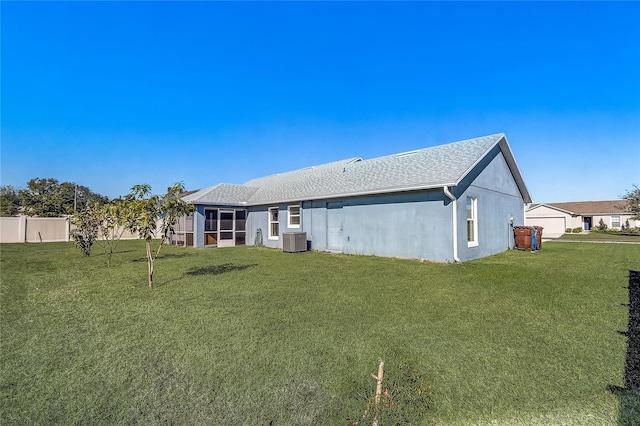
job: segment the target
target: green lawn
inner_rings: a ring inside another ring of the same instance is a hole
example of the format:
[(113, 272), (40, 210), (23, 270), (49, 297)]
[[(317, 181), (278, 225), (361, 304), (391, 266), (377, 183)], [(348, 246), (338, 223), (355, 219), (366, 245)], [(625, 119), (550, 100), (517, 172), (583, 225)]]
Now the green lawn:
[(109, 270), (98, 250), (88, 259), (69, 243), (0, 245), (1, 306), (0, 415), (2, 425), (44, 424), (315, 425), (370, 424), (372, 417), (372, 399), (379, 360), (385, 360), (384, 385), (390, 396), (383, 399), (380, 424), (506, 425), (557, 424), (593, 425), (640, 424), (638, 398), (612, 395), (609, 386), (623, 386), (625, 358), (628, 314), (628, 269), (640, 269), (640, 245), (546, 242), (540, 252), (511, 251), (458, 265), (320, 253), (288, 254), (275, 250), (246, 247), (204, 250), (167, 247), (156, 263), (155, 289), (147, 289), (143, 242), (122, 242)]
[(599, 232), (595, 232), (571, 234), (567, 233), (563, 234), (560, 238), (561, 240), (584, 241), (607, 242), (631, 242), (640, 243), (640, 236), (634, 235), (624, 235), (615, 233)]

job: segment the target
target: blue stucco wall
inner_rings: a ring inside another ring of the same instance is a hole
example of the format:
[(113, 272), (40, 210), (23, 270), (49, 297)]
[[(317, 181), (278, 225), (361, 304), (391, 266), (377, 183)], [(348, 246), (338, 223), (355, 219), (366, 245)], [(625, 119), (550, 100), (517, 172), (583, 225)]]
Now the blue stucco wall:
[[(510, 221), (511, 216), (516, 226), (524, 224), (524, 202), (505, 160), (497, 146), (475, 169), (462, 183), (451, 192), (459, 199), (457, 205), (458, 211), (457, 219), (458, 223), (458, 243), (459, 257), (462, 261), (484, 257), (501, 252), (513, 247), (513, 231)], [(466, 228), (466, 197), (477, 197), (478, 247), (468, 247)]]
[(452, 260), (451, 219), (452, 221), (451, 208), (442, 191), (422, 191), (416, 192), (352, 199), (345, 202), (343, 210), (344, 228), (344, 253), (407, 258), (422, 258), (443, 261)]
[[(452, 221), (450, 201), (446, 198), (441, 190), (435, 190), (364, 197), (359, 197), (342, 200), (342, 253), (409, 258), (420, 258), (447, 261), (453, 260), (451, 235)], [(337, 200), (302, 202), (302, 228), (287, 228), (287, 204), (279, 205), (280, 239), (271, 241), (267, 237), (268, 218), (267, 213), (268, 206), (255, 207), (249, 208), (248, 233), (247, 244), (253, 244), (257, 229), (261, 227), (263, 234), (263, 244), (268, 247), (281, 248), (283, 232), (305, 231), (312, 250), (329, 250), (328, 207)]]

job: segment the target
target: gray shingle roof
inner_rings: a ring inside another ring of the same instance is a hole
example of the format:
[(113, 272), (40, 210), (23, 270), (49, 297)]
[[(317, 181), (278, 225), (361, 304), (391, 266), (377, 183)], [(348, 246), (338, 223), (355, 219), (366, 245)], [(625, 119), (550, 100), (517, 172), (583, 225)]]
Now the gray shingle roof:
[(222, 184), (218, 184), (213, 186), (196, 192), (186, 196), (182, 197), (185, 202), (197, 204), (239, 205), (246, 204), (248, 199), (258, 190), (258, 188), (244, 185)]
[(499, 143), (526, 202), (529, 197), (504, 135), (501, 133), (413, 151), (366, 160), (358, 157), (251, 180), (243, 185), (221, 184), (197, 192), (183, 199), (194, 204), (236, 204), (255, 205), (363, 195), (451, 186), (458, 184), (475, 165), (494, 147)]
[(631, 209), (628, 200), (609, 200), (607, 201), (591, 201), (571, 202), (553, 203), (535, 204), (531, 205), (528, 211), (541, 206), (547, 206), (566, 211), (572, 214), (577, 215), (619, 214), (624, 213), (631, 213)]

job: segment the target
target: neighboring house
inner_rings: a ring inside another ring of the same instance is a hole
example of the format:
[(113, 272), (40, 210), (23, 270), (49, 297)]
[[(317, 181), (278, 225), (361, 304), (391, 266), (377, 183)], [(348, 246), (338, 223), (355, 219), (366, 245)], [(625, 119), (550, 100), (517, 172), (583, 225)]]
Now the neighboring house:
[(635, 227), (640, 226), (640, 221), (632, 220), (633, 214), (629, 210), (627, 200), (614, 200), (610, 201), (596, 201), (574, 202), (533, 204), (526, 210), (526, 224), (544, 227), (543, 236), (553, 238), (560, 236), (569, 228), (581, 228), (586, 231), (598, 226), (601, 219), (608, 228), (621, 229), (629, 220), (629, 227)]
[(282, 248), (283, 233), (304, 231), (311, 249), (355, 254), (448, 261), (468, 260), (495, 254), (513, 246), (513, 225), (524, 225), (524, 204), (532, 202), (505, 135), (501, 133), (493, 135), (367, 160), (357, 157), (252, 180), (242, 185), (220, 184), (198, 191), (182, 198), (196, 207), (195, 213), (181, 225), (182, 242), (197, 247), (215, 246), (220, 247), (256, 243), (261, 233), (264, 246)]

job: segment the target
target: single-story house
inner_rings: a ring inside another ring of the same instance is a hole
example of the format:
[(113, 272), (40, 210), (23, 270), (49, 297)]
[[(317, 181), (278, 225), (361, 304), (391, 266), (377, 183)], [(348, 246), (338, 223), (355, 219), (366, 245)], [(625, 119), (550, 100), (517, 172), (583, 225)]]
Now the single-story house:
[(501, 133), (367, 160), (357, 157), (250, 180), (243, 185), (219, 184), (182, 197), (195, 206), (195, 213), (176, 229), (178, 240), (183, 244), (197, 247), (263, 244), (268, 247), (283, 248), (284, 233), (305, 232), (309, 249), (344, 253), (433, 260), (445, 262), (467, 260), (491, 255), (513, 247), (513, 225), (524, 225), (525, 205), (532, 201), (505, 135)]
[(632, 219), (633, 215), (630, 211), (627, 200), (612, 200), (610, 201), (594, 201), (551, 203), (532, 204), (526, 211), (526, 224), (531, 226), (535, 225), (544, 227), (543, 236), (553, 238), (560, 236), (568, 229), (581, 228), (585, 231), (589, 231), (593, 227), (597, 227), (601, 219), (608, 228), (620, 229), (624, 227), (635, 227), (640, 226), (640, 222)]

